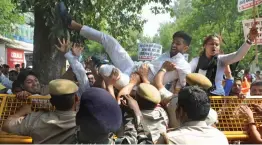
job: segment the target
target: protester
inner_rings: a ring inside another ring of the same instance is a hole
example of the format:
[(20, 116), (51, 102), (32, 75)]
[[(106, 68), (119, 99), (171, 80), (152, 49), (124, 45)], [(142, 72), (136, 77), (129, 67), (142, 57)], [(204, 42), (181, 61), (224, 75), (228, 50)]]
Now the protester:
[(71, 136), (73, 135), (76, 129), (75, 119), (76, 115), (76, 105), (79, 101), (79, 99), (76, 95), (78, 88), (74, 82), (67, 80), (57, 79), (59, 80), (54, 80), (49, 83), (49, 91), (51, 96), (50, 103), (57, 109), (53, 112), (51, 111), (49, 112), (45, 111), (31, 112), (31, 105), (25, 105), (18, 111), (13, 115), (9, 116), (5, 121), (3, 125), (3, 131), (14, 134), (27, 136), (31, 136), (33, 140), (33, 143), (38, 144), (61, 144), (72, 143), (75, 138)]
[(3, 72), (6, 70), (1, 66), (0, 67), (0, 83), (6, 87), (7, 89), (11, 89), (12, 87), (12, 83), (14, 83), (10, 80), (9, 79), (6, 75), (5, 76)]
[[(172, 128), (178, 128), (180, 125), (179, 121), (177, 120), (175, 110), (177, 107), (177, 103), (178, 99), (177, 95), (174, 94), (166, 89), (162, 82), (163, 82), (163, 78), (165, 74), (165, 72), (161, 71), (159, 71), (155, 78), (155, 84), (160, 93), (161, 97), (161, 104), (166, 108), (169, 118), (169, 127)], [(211, 82), (204, 76), (200, 74), (188, 74), (186, 78), (187, 84), (192, 85), (197, 85), (207, 90), (212, 86)], [(165, 62), (162, 66), (162, 68), (166, 69), (168, 71), (172, 71), (174, 68), (175, 70), (175, 65), (171, 63), (167, 62)], [(217, 120), (212, 119), (213, 123), (211, 123), (211, 119), (209, 119), (209, 124), (214, 124)], [(215, 118), (211, 113), (210, 118)]]
[(122, 122), (122, 114), (120, 108), (115, 100), (111, 97), (110, 93), (103, 89), (97, 88), (92, 87), (85, 92), (82, 96), (81, 99), (79, 112), (77, 114), (76, 119), (76, 123), (78, 127), (78, 132), (75, 133), (76, 143), (93, 144), (138, 144), (143, 143), (148, 144), (152, 144), (151, 138), (146, 133), (142, 124), (143, 120), (142, 114), (136, 101), (129, 96), (124, 96), (127, 102), (122, 104), (129, 106), (129, 111), (124, 111), (124, 123), (125, 129), (123, 137), (120, 137), (115, 140), (111, 138), (110, 133), (115, 132), (119, 129)]
[(250, 82), (248, 82), (248, 80), (244, 75), (242, 82), (241, 86), (242, 86), (241, 92), (242, 94), (247, 95), (250, 91)]
[(250, 73), (250, 69), (248, 68), (244, 70), (244, 76), (247, 80), (250, 85), (253, 81), (252, 79), (253, 79), (252, 75)]
[(260, 73), (260, 71), (256, 71), (255, 80), (257, 81), (261, 80)]
[[(247, 122), (246, 127), (247, 125), (247, 130), (249, 137), (249, 139), (250, 143), (257, 144), (261, 144), (262, 142), (261, 136), (260, 132), (261, 130), (260, 126), (258, 129), (257, 125), (259, 124), (256, 124), (254, 118), (252, 110), (246, 105), (244, 105), (239, 108), (240, 112), (240, 115), (243, 115), (246, 119), (247, 117)], [(252, 105), (260, 116), (262, 113), (262, 105), (260, 104), (252, 104)]]
[(77, 79), (79, 86), (78, 96), (82, 96), (83, 92), (84, 92), (90, 87), (88, 79), (86, 75), (86, 72), (84, 66), (79, 62), (79, 58), (83, 50), (83, 48), (81, 45), (74, 43), (71, 50), (69, 50), (70, 45), (70, 41), (68, 39), (66, 42), (64, 38), (62, 42), (58, 37), (59, 44), (60, 42), (60, 47), (56, 46), (59, 51), (63, 53), (64, 53), (65, 58), (69, 61), (71, 67)]
[(40, 95), (44, 96), (49, 94), (49, 90), (48, 85), (40, 85), (40, 83), (37, 76), (34, 72), (29, 70), (25, 70), (25, 71), (20, 72), (17, 78), (17, 80), (20, 84), (20, 86), (22, 89), (22, 91), (17, 93), (17, 98), (21, 99), (25, 99), (30, 96), (33, 95)]
[(234, 83), (231, 90), (229, 94), (229, 96), (238, 96), (240, 98), (245, 98), (246, 95), (241, 93), (242, 89), (242, 80), (239, 78), (235, 78)]
[(10, 69), (9, 65), (5, 64), (2, 65), (3, 69), (2, 67), (2, 72), (5, 76), (5, 77), (9, 78), (9, 69)]
[[(81, 35), (91, 40), (101, 43), (109, 56), (114, 65), (115, 66), (109, 65), (102, 65), (99, 70), (100, 74), (103, 72), (104, 77), (109, 77), (113, 69), (117, 70), (119, 75), (115, 78), (117, 83), (113, 85), (119, 90), (126, 86), (129, 82), (129, 76), (137, 67), (126, 51), (124, 49), (114, 38), (101, 32), (87, 26), (83, 26), (74, 21), (73, 22), (67, 12), (66, 8), (62, 2), (58, 3), (58, 8), (60, 12), (61, 17), (65, 25), (67, 25), (69, 28), (80, 32)], [(159, 58), (154, 61), (150, 62), (150, 72), (148, 78), (152, 84), (154, 76), (160, 69), (162, 65), (165, 61), (171, 61), (177, 64), (176, 71), (168, 73), (165, 78), (164, 81), (165, 84), (174, 80), (177, 79), (180, 81), (176, 84), (178, 89), (185, 85), (185, 78), (186, 74), (190, 73), (190, 67), (188, 63), (185, 59), (183, 55), (188, 49), (191, 41), (191, 37), (184, 32), (180, 31), (173, 34), (173, 40), (170, 52), (162, 54)]]
[[(180, 127), (167, 133), (167, 138), (170, 144), (214, 144), (227, 145), (228, 143), (226, 136), (222, 132), (211, 126), (208, 126), (205, 121), (209, 113), (210, 107), (210, 102), (206, 92), (195, 86), (190, 86), (182, 89), (181, 90), (178, 95), (178, 105), (176, 109), (176, 116), (179, 121), (182, 125)], [(159, 140), (160, 144), (164, 142)]]
[(248, 40), (240, 47), (238, 51), (229, 54), (221, 55), (219, 54), (220, 50), (221, 41), (221, 37), (217, 35), (211, 35), (205, 38), (204, 42), (203, 43), (204, 50), (199, 57), (194, 58), (190, 63), (192, 72), (199, 73), (200, 73), (206, 76), (212, 82), (213, 86), (213, 90), (211, 92), (210, 90), (210, 95), (220, 95), (224, 96), (225, 94), (224, 89), (222, 85), (223, 76), (224, 72), (226, 66), (232, 64), (241, 60), (246, 55), (252, 44), (258, 35), (258, 33), (257, 29), (254, 25), (250, 30), (249, 37), (248, 35)]
[(14, 81), (17, 79), (19, 73), (17, 71), (13, 70), (12, 69), (9, 73), (9, 80), (13, 82)]
[(94, 74), (93, 76), (92, 72), (87, 72), (86, 75), (87, 75), (90, 86), (93, 86), (96, 80), (95, 79)]
[(19, 74), (20, 72), (20, 64), (16, 64), (15, 67), (15, 72), (16, 70)]
[(225, 96), (228, 96), (230, 93), (230, 91), (233, 85), (234, 81), (234, 79), (231, 73), (231, 70), (229, 65), (225, 67), (225, 72), (224, 70), (225, 75), (224, 86)]
[(255, 82), (251, 84), (250, 93), (251, 96), (262, 96), (262, 81), (255, 81)]
[(24, 71), (25, 69), (25, 63), (22, 63), (21, 66), (22, 66), (20, 70), (20, 71)]

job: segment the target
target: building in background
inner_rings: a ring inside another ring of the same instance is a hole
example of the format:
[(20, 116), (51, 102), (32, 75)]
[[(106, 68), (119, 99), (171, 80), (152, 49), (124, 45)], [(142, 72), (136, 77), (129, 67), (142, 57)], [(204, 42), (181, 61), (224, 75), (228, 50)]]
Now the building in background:
[(0, 59), (2, 64), (7, 64), (11, 67), (9, 68), (14, 68), (15, 64), (18, 64), (25, 63), (27, 67), (32, 65), (33, 49), (33, 40), (34, 28), (27, 24), (31, 24), (34, 22), (34, 18), (32, 13), (26, 13), (25, 15), (24, 13), (26, 24), (21, 25), (15, 24), (10, 24), (10, 29), (11, 33), (7, 34), (0, 34)]

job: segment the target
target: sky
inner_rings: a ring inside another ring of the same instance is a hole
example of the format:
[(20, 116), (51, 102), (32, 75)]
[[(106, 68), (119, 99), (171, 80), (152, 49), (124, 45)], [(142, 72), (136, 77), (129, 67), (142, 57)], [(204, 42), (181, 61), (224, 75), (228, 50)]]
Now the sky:
[(174, 20), (171, 18), (169, 13), (162, 14), (158, 14), (156, 15), (151, 12), (150, 8), (153, 6), (157, 5), (161, 5), (162, 4), (151, 3), (146, 5), (145, 5), (142, 10), (142, 17), (148, 21), (144, 24), (143, 30), (143, 34), (146, 36), (148, 36), (152, 37), (156, 34), (158, 33), (158, 29), (159, 29), (161, 23), (170, 22)]

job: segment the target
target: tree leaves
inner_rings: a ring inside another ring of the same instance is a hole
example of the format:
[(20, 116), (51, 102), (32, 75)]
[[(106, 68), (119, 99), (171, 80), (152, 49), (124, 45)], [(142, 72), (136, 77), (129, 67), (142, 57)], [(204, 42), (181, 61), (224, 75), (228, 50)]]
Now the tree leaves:
[[(203, 39), (207, 36), (214, 33), (221, 34), (226, 43), (222, 47), (225, 53), (230, 53), (235, 51), (241, 46), (244, 41), (242, 24), (242, 20), (252, 18), (252, 10), (248, 10), (244, 12), (240, 13), (237, 10), (237, 0), (200, 0), (177, 0), (174, 5), (174, 13), (176, 17), (176, 21), (173, 23), (167, 23), (161, 26), (160, 31), (160, 41), (165, 49), (169, 49), (173, 33), (180, 30), (183, 30), (189, 33), (193, 38), (189, 51), (190, 55), (190, 58), (196, 57), (202, 49)], [(248, 66), (249, 61), (251, 60), (254, 55), (254, 49), (251, 49), (244, 59), (240, 63), (241, 66)], [(261, 5), (258, 9), (261, 10)]]

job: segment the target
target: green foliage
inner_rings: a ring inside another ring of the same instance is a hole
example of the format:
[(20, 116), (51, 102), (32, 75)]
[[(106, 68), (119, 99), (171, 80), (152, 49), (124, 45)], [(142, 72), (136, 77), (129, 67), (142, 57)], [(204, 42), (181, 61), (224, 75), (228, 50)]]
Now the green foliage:
[(7, 35), (11, 33), (12, 31), (12, 27), (10, 27), (10, 24), (22, 24), (24, 21), (23, 16), (18, 14), (16, 11), (15, 6), (11, 1), (12, 0), (1, 0), (0, 7), (0, 31), (2, 35), (5, 34)]
[[(142, 10), (142, 6), (150, 2), (158, 2), (162, 3), (162, 7), (153, 8), (156, 13), (162, 12), (164, 10), (168, 10), (169, 6), (168, 5), (172, 0), (141, 0), (137, 1), (129, 0), (84, 0), (64, 0), (65, 3), (70, 11), (71, 16), (72, 15), (73, 19), (80, 23), (88, 25), (96, 29), (107, 32), (114, 37), (126, 48), (130, 46), (128, 42), (130, 38), (130, 31), (136, 31), (141, 32), (143, 24), (145, 23), (145, 20), (138, 16)], [(13, 0), (19, 7), (23, 12), (39, 10), (43, 11), (43, 16), (46, 21), (46, 25), (52, 27), (52, 30), (54, 37), (59, 36), (66, 37), (66, 33), (61, 28), (61, 23), (57, 16), (55, 8), (55, 3), (58, 1), (50, 0)], [(91, 43), (90, 46), (94, 46)]]
[[(173, 23), (169, 23), (163, 24), (159, 30), (160, 34), (160, 41), (165, 49), (169, 49), (171, 42), (173, 33), (180, 30), (184, 30), (191, 35), (193, 39), (190, 48), (189, 53), (191, 58), (198, 56), (199, 52), (203, 50), (203, 41), (205, 37), (211, 34), (221, 34), (225, 42), (220, 48), (226, 53), (234, 52), (241, 46), (244, 41), (244, 37), (242, 25), (242, 20), (247, 19), (252, 19), (252, 10), (248, 10), (240, 13), (237, 10), (237, 0), (177, 0), (174, 5), (174, 14), (177, 20)], [(244, 59), (240, 62), (240, 66), (248, 66), (253, 57), (255, 53), (255, 49), (251, 47), (251, 49)], [(262, 9), (259, 7), (259, 11)]]
[[(78, 0), (63, 0), (69, 10), (69, 12), (74, 20), (76, 20), (78, 23), (85, 24), (111, 35), (119, 41), (122, 46), (126, 49), (132, 58), (137, 59), (137, 51), (138, 47), (137, 40), (140, 40), (142, 42), (152, 42), (151, 38), (147, 37), (143, 37), (141, 33), (143, 25), (146, 21), (139, 16), (141, 14), (143, 5), (152, 2), (159, 2), (163, 5), (160, 7), (153, 7), (152, 10), (156, 13), (161, 13), (170, 10), (169, 4), (172, 0), (141, 0), (137, 1), (131, 0)], [(51, 32), (48, 39), (54, 39), (57, 37), (62, 37), (70, 39), (67, 32), (65, 30), (64, 25), (63, 27), (55, 8), (56, 1), (52, 0), (12, 0), (15, 2), (22, 12), (32, 11), (34, 12), (38, 11), (42, 12), (46, 22), (46, 26), (50, 27)], [(85, 58), (91, 55), (99, 53), (105, 53), (103, 48), (100, 44), (86, 40), (86, 48), (84, 54)], [(71, 36), (75, 39), (79, 39), (80, 37), (78, 33), (71, 32)]]

